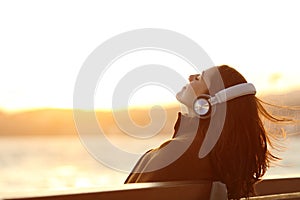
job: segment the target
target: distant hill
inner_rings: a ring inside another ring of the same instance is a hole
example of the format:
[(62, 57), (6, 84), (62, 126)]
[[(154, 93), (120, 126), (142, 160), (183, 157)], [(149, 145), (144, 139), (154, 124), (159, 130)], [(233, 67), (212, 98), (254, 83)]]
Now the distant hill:
[(300, 90), (297, 90), (286, 93), (273, 95), (267, 95), (260, 97), (264, 100), (268, 101), (268, 102), (284, 106), (300, 106)]
[[(49, 135), (77, 135), (77, 132), (73, 117), (73, 111), (70, 109), (41, 109), (39, 110), (35, 110), (11, 114), (0, 111), (0, 136), (9, 136), (32, 135), (40, 136)], [(260, 97), (261, 99), (274, 104), (289, 106), (300, 106), (300, 90), (280, 95), (269, 95)], [(104, 111), (98, 110), (96, 115), (101, 126), (107, 134), (119, 134), (121, 131), (114, 119), (113, 114), (109, 111)], [(148, 108), (130, 108), (130, 116), (135, 124), (142, 126), (148, 125), (151, 121)], [(173, 127), (177, 117), (177, 113), (181, 109), (178, 107), (170, 106), (165, 108), (167, 121), (162, 131), (169, 132), (173, 130)], [(293, 111), (288, 111), (288, 115), (292, 115), (299, 119), (300, 117), (300, 108)], [(118, 110), (115, 114), (124, 121), (122, 117), (127, 114), (125, 110)], [(155, 119), (159, 119), (162, 117), (155, 109), (152, 113)], [(284, 109), (276, 114), (287, 114)], [(90, 125), (88, 120), (85, 122), (87, 127)], [(300, 129), (297, 125), (296, 130)]]
[(41, 110), (35, 110), (17, 113), (12, 114), (2, 113), (0, 115), (0, 135), (5, 135), (9, 136), (16, 135), (52, 135), (71, 134), (75, 134), (76, 130), (74, 125), (73, 118), (72, 110), (48, 109)]
[[(39, 110), (34, 110), (23, 112), (10, 114), (8, 113), (0, 112), (0, 136), (8, 136), (31, 135), (43, 136), (46, 135), (76, 135), (77, 131), (73, 117), (73, 111), (70, 109), (43, 109)], [(109, 133), (112, 129), (120, 132), (116, 123), (115, 122), (113, 115), (110, 111), (102, 111), (100, 110), (96, 112), (97, 118), (102, 127)], [(130, 116), (135, 124), (142, 126), (150, 123), (149, 109), (145, 108), (136, 109), (129, 109), (130, 113)], [(171, 130), (177, 117), (178, 107), (169, 107), (165, 109), (168, 119), (164, 128)], [(119, 110), (121, 111), (116, 111), (115, 115), (123, 116), (128, 112), (124, 110)], [(161, 117), (156, 115), (155, 109), (152, 113), (154, 117)], [(87, 120), (86, 125), (88, 126), (89, 122)]]

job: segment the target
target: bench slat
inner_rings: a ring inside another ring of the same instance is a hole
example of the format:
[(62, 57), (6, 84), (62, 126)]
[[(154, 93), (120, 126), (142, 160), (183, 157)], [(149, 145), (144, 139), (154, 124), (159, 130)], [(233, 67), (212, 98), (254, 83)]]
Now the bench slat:
[[(101, 191), (95, 189), (94, 191), (78, 192), (67, 194), (55, 195), (57, 194), (46, 195), (31, 197), (26, 197), (10, 198), (9, 200), (73, 200), (108, 199), (112, 200), (123, 199), (139, 200), (162, 199), (170, 199), (174, 200), (185, 199), (193, 200), (200, 199), (210, 199), (211, 182), (205, 181), (200, 181), (198, 182), (177, 182), (143, 183), (127, 184), (118, 188), (117, 190)], [(253, 197), (250, 199), (300, 199), (300, 178), (285, 178), (283, 179), (267, 179), (258, 183), (255, 187), (259, 197)]]

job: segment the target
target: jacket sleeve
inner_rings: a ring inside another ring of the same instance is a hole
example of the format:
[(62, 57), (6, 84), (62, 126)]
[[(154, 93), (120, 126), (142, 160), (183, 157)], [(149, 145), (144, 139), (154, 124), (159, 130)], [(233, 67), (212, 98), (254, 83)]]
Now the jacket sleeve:
[(141, 174), (143, 168), (146, 166), (150, 159), (151, 153), (154, 150), (152, 149), (148, 151), (147, 151), (138, 161), (132, 171), (127, 178), (124, 183), (126, 184), (127, 183), (134, 183), (138, 182), (138, 178)]
[[(155, 149), (152, 149), (148, 151), (140, 158), (135, 166), (132, 171), (127, 178), (124, 183), (130, 183), (145, 182), (145, 180), (150, 180), (155, 177), (156, 173), (154, 172), (145, 172), (147, 171), (147, 167), (149, 163), (153, 162), (153, 160), (159, 152), (159, 150), (171, 142), (171, 140), (165, 142), (159, 147)], [(178, 118), (176, 122), (174, 127), (174, 131), (173, 138), (177, 137), (175, 136), (180, 124), (181, 114), (182, 113), (178, 113)]]
[(148, 182), (152, 180), (157, 174), (156, 175), (156, 171), (150, 171), (150, 172), (146, 170), (149, 170), (149, 164), (153, 163), (153, 162), (157, 157), (155, 156), (160, 153), (160, 149), (162, 148), (171, 142), (170, 140), (164, 143), (158, 148), (147, 151), (139, 160), (135, 166), (130, 174), (125, 181), (125, 183), (129, 183)]

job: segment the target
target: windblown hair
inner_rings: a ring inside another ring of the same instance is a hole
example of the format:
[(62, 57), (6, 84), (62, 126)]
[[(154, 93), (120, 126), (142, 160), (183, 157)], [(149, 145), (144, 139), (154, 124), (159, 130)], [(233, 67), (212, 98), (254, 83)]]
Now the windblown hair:
[[(281, 122), (288, 121), (288, 119), (274, 117), (266, 111), (262, 105), (260, 100), (253, 95), (247, 95), (229, 101), (227, 102), (226, 111), (226, 117), (221, 135), (217, 143), (210, 154), (213, 169), (219, 179), (226, 184), (228, 192), (228, 199), (238, 199), (242, 197), (248, 197), (255, 193), (254, 189), (254, 185), (265, 173), (271, 162), (280, 159), (272, 154), (269, 149), (272, 144), (270, 136), (265, 129), (261, 117), (263, 117), (274, 122)], [(224, 65), (217, 67), (220, 73), (224, 83), (225, 88), (242, 83), (246, 83), (247, 82), (243, 76), (233, 68)]]

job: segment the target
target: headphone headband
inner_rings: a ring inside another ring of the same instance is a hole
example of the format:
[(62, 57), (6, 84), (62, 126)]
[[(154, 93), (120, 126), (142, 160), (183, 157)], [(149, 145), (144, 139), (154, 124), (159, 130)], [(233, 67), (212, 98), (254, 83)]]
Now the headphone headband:
[(243, 96), (252, 94), (256, 94), (256, 90), (253, 84), (251, 83), (243, 83), (241, 84), (235, 85), (217, 92), (213, 97), (210, 96), (205, 94), (201, 95), (194, 101), (193, 105), (193, 109), (196, 114), (201, 118), (205, 118), (209, 117), (211, 112), (212, 112), (212, 106), (217, 105), (215, 104), (223, 103), (230, 100)]
[(241, 84), (235, 85), (228, 88), (222, 90), (216, 93), (215, 96), (210, 98), (210, 102), (212, 106), (213, 105), (220, 103), (223, 103), (230, 100), (246, 95), (252, 94), (256, 94), (256, 90), (253, 84), (251, 83), (243, 83)]

